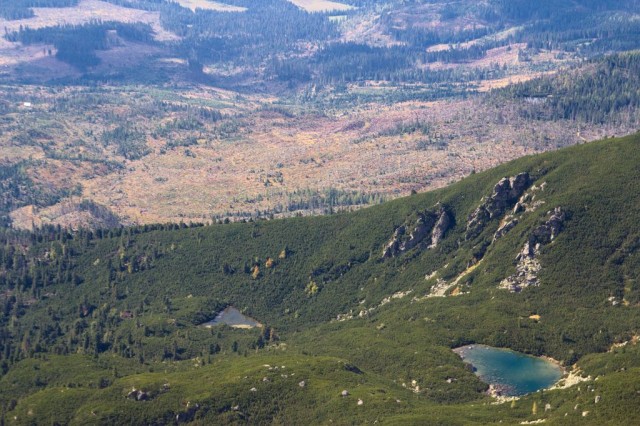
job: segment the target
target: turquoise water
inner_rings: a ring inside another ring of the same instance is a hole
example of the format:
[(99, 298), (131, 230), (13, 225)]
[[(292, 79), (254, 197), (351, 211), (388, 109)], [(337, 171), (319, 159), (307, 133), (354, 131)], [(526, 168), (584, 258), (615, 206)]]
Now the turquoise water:
[(226, 324), (232, 327), (245, 328), (251, 328), (261, 326), (261, 324), (252, 318), (244, 315), (237, 309), (231, 306), (229, 306), (221, 312), (212, 320), (201, 325), (209, 327), (222, 324)]
[(468, 345), (454, 350), (463, 360), (473, 366), (476, 374), (483, 381), (491, 385), (500, 395), (509, 396), (517, 396), (537, 391), (552, 386), (562, 377), (563, 371), (561, 367), (549, 361), (510, 350), (481, 345)]

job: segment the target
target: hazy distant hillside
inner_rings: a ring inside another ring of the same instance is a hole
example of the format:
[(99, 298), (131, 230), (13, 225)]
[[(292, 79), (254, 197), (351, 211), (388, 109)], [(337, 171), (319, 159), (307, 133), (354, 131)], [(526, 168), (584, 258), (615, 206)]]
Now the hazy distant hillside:
[(449, 84), (411, 86), (374, 84), (307, 90), (297, 97), (274, 98), (263, 94), (241, 95), (236, 92), (198, 86), (64, 86), (12, 85), (0, 88), (3, 97), (0, 145), (5, 192), (0, 208), (5, 222), (23, 230), (44, 224), (77, 226), (92, 216), (59, 214), (81, 198), (106, 207), (122, 223), (204, 222), (302, 214), (321, 214), (369, 205), (418, 191), (442, 187), (476, 171), (480, 171), (520, 156), (613, 135), (635, 132), (640, 122), (637, 85), (637, 52), (596, 58), (562, 72), (511, 85), (506, 81), (479, 81), (460, 87)]
[(7, 190), (0, 205), (1, 222), (24, 230), (44, 224), (75, 226), (104, 223), (85, 211), (59, 214), (83, 199), (104, 207), (104, 215), (125, 225), (164, 222), (204, 222), (302, 214), (319, 214), (359, 208), (418, 191), (440, 188), (471, 174), (524, 155), (637, 130), (636, 54), (616, 56), (616, 52), (637, 49), (638, 5), (636, 1), (560, 1), (528, 2), (521, 1), (399, 2), (350, 1), (342, 3), (275, 0), (215, 2), (204, 0), (163, 1), (157, 0), (23, 0), (1, 3), (3, 36), (0, 40), (0, 169)]
[[(6, 40), (13, 46), (0, 46), (0, 53), (16, 58), (8, 62), (27, 64), (19, 78), (39, 81), (57, 76), (77, 79), (80, 75), (50, 62), (51, 56), (69, 64), (100, 79), (125, 79), (131, 81), (170, 81), (179, 78), (238, 87), (248, 86), (272, 90), (282, 86), (295, 87), (307, 84), (334, 84), (371, 80), (430, 83), (444, 80), (441, 69), (486, 60), (502, 67), (501, 58), (495, 57), (496, 49), (512, 46), (522, 60), (522, 69), (504, 69), (496, 73), (503, 76), (552, 68), (563, 60), (589, 57), (608, 52), (638, 48), (636, 35), (638, 23), (633, 18), (640, 8), (636, 1), (573, 1), (516, 2), (499, 0), (479, 2), (355, 2), (352, 9), (311, 13), (286, 0), (248, 2), (241, 0), (227, 1), (227, 8), (204, 0), (175, 2), (142, 0), (138, 1), (58, 0), (43, 1), (21, 0), (3, 8)], [(474, 79), (468, 71), (460, 70), (453, 75), (445, 75), (448, 82)], [(49, 76), (34, 73), (32, 67), (56, 68)], [(44, 53), (34, 62), (32, 45), (42, 46)], [(106, 49), (119, 51), (120, 62), (106, 54), (97, 54)], [(152, 41), (148, 31), (140, 31), (140, 24), (150, 25), (155, 35)], [(146, 69), (144, 77), (136, 73), (143, 62)], [(538, 57), (540, 49), (551, 53), (547, 58)], [(101, 16), (104, 23), (95, 21), (95, 15)], [(132, 42), (147, 44), (144, 49)], [(176, 67), (176, 59), (183, 65)], [(172, 62), (158, 61), (171, 58)]]

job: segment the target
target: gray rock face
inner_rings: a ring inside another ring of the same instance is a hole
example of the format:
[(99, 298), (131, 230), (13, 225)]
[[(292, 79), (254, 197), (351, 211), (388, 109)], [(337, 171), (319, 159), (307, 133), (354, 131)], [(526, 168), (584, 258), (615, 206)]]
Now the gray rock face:
[(384, 248), (382, 258), (389, 258), (397, 254), (400, 250), (400, 241), (402, 237), (406, 232), (406, 228), (403, 224), (395, 230), (393, 236)]
[(406, 251), (415, 247), (427, 237), (433, 228), (436, 221), (436, 218), (434, 214), (430, 212), (425, 212), (419, 216), (409, 236), (409, 239), (404, 241), (400, 244), (400, 251)]
[(518, 200), (531, 183), (530, 177), (528, 173), (522, 173), (513, 177), (501, 179), (495, 186), (492, 195), (487, 198), (483, 198), (481, 203), (468, 218), (467, 229), (464, 239), (469, 240), (474, 238), (480, 234), (488, 222), (496, 217), (501, 216), (506, 210), (511, 208)]
[(563, 224), (566, 218), (566, 214), (560, 207), (556, 207), (553, 211), (548, 212), (549, 218), (544, 224), (535, 229), (530, 239), (530, 243), (543, 244), (547, 244), (554, 240), (554, 239), (562, 230)]
[[(411, 220), (397, 228), (389, 242), (385, 246), (382, 254), (382, 258), (390, 258), (412, 249), (424, 243), (429, 242), (428, 248), (435, 248), (445, 236), (452, 224), (452, 217), (445, 207), (439, 206), (438, 211), (427, 211), (418, 213), (416, 220)], [(410, 233), (407, 236), (407, 229), (411, 229)]]
[(444, 238), (447, 231), (452, 225), (452, 221), (451, 217), (444, 207), (440, 207), (438, 214), (438, 219), (432, 230), (431, 235), (431, 244), (428, 248), (435, 248)]
[(516, 257), (516, 273), (506, 278), (500, 283), (500, 287), (508, 290), (512, 292), (518, 292), (530, 286), (535, 286), (539, 285), (538, 274), (541, 269), (541, 265), (537, 257), (539, 255), (541, 247), (550, 243), (555, 239), (562, 230), (564, 222), (566, 219), (566, 214), (561, 207), (558, 207), (547, 213), (548, 219), (541, 225), (535, 228), (520, 252)]
[(512, 219), (507, 221), (501, 226), (498, 229), (495, 233), (493, 239), (493, 243), (497, 240), (502, 237), (514, 228), (519, 222), (518, 218), (514, 218)]

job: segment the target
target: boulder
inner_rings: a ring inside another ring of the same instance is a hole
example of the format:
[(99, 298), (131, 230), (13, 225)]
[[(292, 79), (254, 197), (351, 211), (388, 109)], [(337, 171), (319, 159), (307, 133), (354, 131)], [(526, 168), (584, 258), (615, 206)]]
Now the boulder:
[(149, 399), (150, 399), (150, 395), (147, 392), (133, 388), (127, 395), (126, 397), (133, 400), (138, 401), (145, 401)]

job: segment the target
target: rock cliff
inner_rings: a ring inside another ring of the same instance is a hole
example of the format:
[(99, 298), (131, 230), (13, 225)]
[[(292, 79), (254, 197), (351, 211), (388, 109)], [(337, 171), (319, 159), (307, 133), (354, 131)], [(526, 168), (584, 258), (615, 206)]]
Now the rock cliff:
[(467, 229), (465, 235), (466, 240), (472, 239), (479, 235), (490, 220), (500, 216), (517, 203), (519, 199), (529, 186), (531, 182), (529, 174), (525, 172), (513, 177), (501, 179), (495, 186), (493, 192), (490, 197), (483, 198), (480, 204), (469, 217), (467, 223)]
[(420, 245), (424, 245), (428, 244), (425, 248), (435, 248), (445, 236), (452, 225), (453, 220), (449, 211), (443, 206), (437, 205), (435, 211), (428, 210), (424, 212), (417, 213), (415, 218), (410, 218), (402, 225), (397, 228), (389, 241), (383, 249), (382, 258), (390, 258), (412, 249)]

